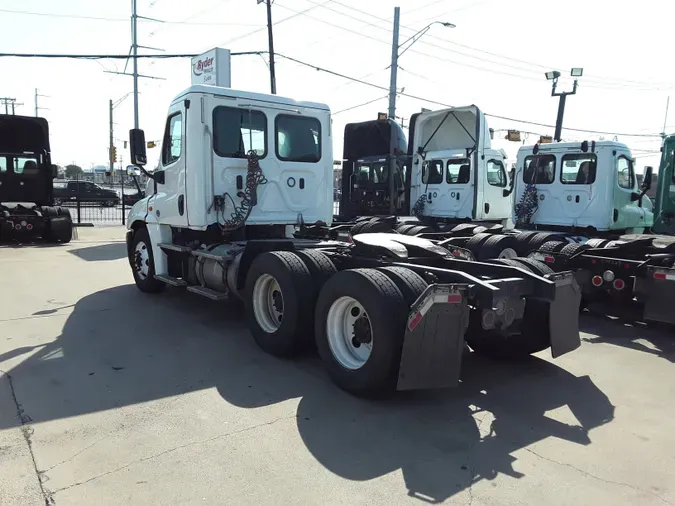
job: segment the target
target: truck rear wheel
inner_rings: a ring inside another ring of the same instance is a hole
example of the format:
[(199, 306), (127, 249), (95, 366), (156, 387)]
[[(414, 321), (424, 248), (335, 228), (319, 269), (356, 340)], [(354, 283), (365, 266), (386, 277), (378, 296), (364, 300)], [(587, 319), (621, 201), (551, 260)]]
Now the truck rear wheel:
[(324, 285), (317, 303), (315, 315), (315, 335), (317, 348), (331, 378), (340, 388), (357, 395), (375, 395), (395, 390), (400, 361), (402, 346), (409, 309), (400, 290), (387, 275), (374, 269), (353, 269), (339, 272)]
[(255, 258), (247, 275), (245, 293), (246, 317), (249, 329), (256, 343), (267, 353), (277, 356), (291, 356), (311, 342), (311, 336), (313, 328), (314, 304), (314, 289), (310, 271), (300, 257), (294, 253), (285, 251), (265, 252)]
[(131, 245), (130, 258), (129, 258), (135, 283), (139, 290), (146, 293), (156, 293), (160, 292), (165, 288), (165, 284), (155, 279), (154, 257), (148, 231), (145, 227), (137, 229), (134, 234)]
[(483, 242), (481, 246), (477, 250), (477, 258), (479, 261), (497, 258), (515, 258), (517, 255), (515, 248), (516, 239), (512, 236), (508, 235), (496, 234), (498, 235), (493, 235)]

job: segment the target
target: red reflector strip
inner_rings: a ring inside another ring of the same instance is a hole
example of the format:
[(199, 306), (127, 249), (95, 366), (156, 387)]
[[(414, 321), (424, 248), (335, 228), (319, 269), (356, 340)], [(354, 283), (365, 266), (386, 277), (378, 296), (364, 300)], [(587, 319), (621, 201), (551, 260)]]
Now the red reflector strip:
[(667, 279), (667, 275), (665, 273), (661, 272), (655, 272), (653, 276), (654, 279)]
[(545, 256), (544, 259), (545, 262), (548, 263), (555, 263), (555, 258), (551, 256)]
[(461, 294), (450, 294), (449, 296), (448, 294), (447, 301), (449, 303), (456, 304), (461, 302), (462, 301), (462, 297)]
[(458, 251), (453, 251), (452, 254), (457, 257), (458, 257), (462, 254)]
[(413, 331), (422, 319), (423, 316), (421, 312), (418, 312), (411, 320), (408, 325), (409, 331)]

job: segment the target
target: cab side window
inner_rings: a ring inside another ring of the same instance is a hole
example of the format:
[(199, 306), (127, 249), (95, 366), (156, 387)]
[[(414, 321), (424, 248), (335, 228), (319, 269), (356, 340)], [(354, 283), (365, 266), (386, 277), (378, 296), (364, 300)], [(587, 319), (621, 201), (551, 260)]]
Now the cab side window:
[(173, 115), (168, 118), (164, 138), (162, 149), (162, 165), (169, 165), (180, 159), (182, 148), (182, 115), (180, 112)]
[(505, 169), (503, 163), (499, 160), (489, 160), (487, 163), (487, 180), (490, 185), (503, 188), (507, 187), (507, 178)]
[(621, 188), (628, 189), (633, 189), (635, 182), (635, 177), (634, 172), (633, 165), (632, 161), (625, 156), (620, 156), (617, 161), (617, 169), (618, 183)]
[(423, 184), (438, 184), (442, 183), (443, 179), (443, 168), (444, 164), (443, 161), (437, 160), (433, 160), (431, 161), (426, 161), (423, 166), (422, 173), (422, 180)]

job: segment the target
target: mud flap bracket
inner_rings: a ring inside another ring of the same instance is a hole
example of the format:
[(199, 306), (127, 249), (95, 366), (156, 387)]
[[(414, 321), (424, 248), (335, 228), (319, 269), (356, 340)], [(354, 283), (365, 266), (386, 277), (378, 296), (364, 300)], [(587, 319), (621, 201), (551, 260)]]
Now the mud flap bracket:
[(466, 294), (468, 287), (464, 285), (446, 284), (433, 284), (428, 286), (413, 305), (407, 321), (396, 390), (428, 389), (455, 386), (459, 383), (462, 357), (465, 348), (464, 337), (469, 318)]

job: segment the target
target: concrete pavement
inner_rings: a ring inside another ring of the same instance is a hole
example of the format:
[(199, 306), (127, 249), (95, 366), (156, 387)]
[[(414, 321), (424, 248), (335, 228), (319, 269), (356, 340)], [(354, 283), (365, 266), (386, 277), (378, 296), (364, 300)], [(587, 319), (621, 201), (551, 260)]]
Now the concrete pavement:
[(122, 228), (79, 229), (79, 239), (66, 246), (0, 247), (0, 490), (0, 505), (89, 504), (420, 504), (427, 501), (478, 505), (557, 504), (675, 504), (675, 435), (671, 429), (675, 411), (675, 337), (664, 332), (586, 316), (583, 348), (554, 362), (545, 352), (521, 365), (490, 362), (471, 355), (466, 357), (462, 385), (453, 391), (405, 393), (387, 401), (371, 402), (354, 398), (332, 386), (315, 356), (286, 361), (267, 356), (252, 343), (236, 304), (212, 302), (190, 294), (145, 295), (135, 290), (125, 257)]

